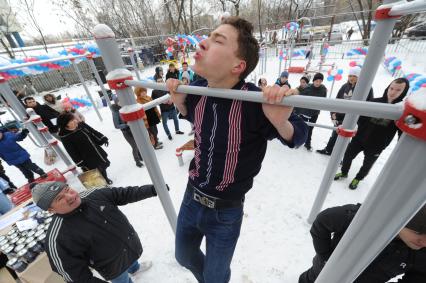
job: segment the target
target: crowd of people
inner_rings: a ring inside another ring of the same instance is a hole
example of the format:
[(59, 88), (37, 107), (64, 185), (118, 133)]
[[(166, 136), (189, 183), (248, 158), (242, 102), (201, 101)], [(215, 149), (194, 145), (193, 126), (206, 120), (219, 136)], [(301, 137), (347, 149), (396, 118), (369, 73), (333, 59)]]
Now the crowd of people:
[[(291, 90), (288, 71), (282, 72), (273, 86), (268, 86), (266, 79), (260, 78), (257, 85), (246, 81), (247, 76), (253, 71), (259, 61), (259, 45), (253, 34), (253, 25), (240, 17), (226, 17), (210, 36), (199, 44), (192, 71), (185, 61), (180, 71), (171, 63), (164, 78), (162, 67), (156, 67), (154, 80), (159, 83), (166, 82), (169, 92), (154, 90), (150, 97), (146, 88), (136, 87), (134, 91), (137, 102), (143, 104), (170, 93), (171, 99), (147, 111), (144, 121), (155, 150), (163, 149), (163, 143), (159, 141), (157, 125), (161, 122), (169, 140), (174, 139), (166, 122), (173, 119), (175, 134), (181, 135), (178, 116), (190, 122), (194, 131), (194, 157), (189, 165), (188, 178), (177, 221), (175, 244), (175, 256), (178, 263), (189, 270), (199, 283), (225, 283), (231, 280), (231, 263), (240, 234), (244, 211), (245, 195), (254, 185), (254, 178), (260, 171), (269, 140), (277, 139), (284, 147), (297, 148), (302, 145), (311, 152), (313, 127), (305, 122), (315, 123), (321, 111), (316, 110), (275, 105), (288, 95), (300, 95), (326, 98), (328, 89), (323, 85), (324, 76), (320, 73), (314, 74), (311, 84), (309, 76), (300, 77), (300, 86)], [(42, 209), (55, 214), (47, 234), (47, 253), (53, 270), (60, 274), (66, 282), (94, 282), (131, 283), (137, 274), (150, 268), (151, 262), (138, 263), (143, 250), (139, 237), (127, 218), (117, 207), (158, 195), (155, 188), (150, 184), (138, 187), (116, 188), (112, 187), (79, 193), (63, 182), (41, 182), (31, 185), (33, 200)], [(24, 104), (40, 115), (50, 132), (59, 139), (75, 163), (84, 171), (98, 169), (109, 185), (113, 183), (105, 171), (111, 165), (104, 147), (108, 147), (109, 139), (86, 123), (84, 117), (74, 109), (64, 107), (52, 93), (44, 96), (45, 104), (40, 104), (32, 97), (24, 98)], [(398, 275), (405, 274), (400, 282), (413, 283), (426, 281), (426, 206), (424, 206), (385, 248), (355, 281), (361, 283), (385, 282)], [(358, 121), (358, 131), (347, 148), (340, 171), (334, 180), (347, 179), (352, 160), (362, 151), (364, 155), (364, 164), (349, 186), (355, 190), (359, 183), (368, 173), (382, 151), (390, 144), (398, 130), (392, 120), (362, 117)], [(299, 276), (299, 283), (314, 282), (359, 209), (360, 203), (326, 209), (318, 215), (310, 229), (316, 254), (311, 268)], [(18, 167), (30, 183), (34, 181), (34, 172), (42, 178), (47, 174), (31, 160), (29, 154), (16, 142), (25, 138), (29, 131), (24, 130), (20, 133), (0, 133), (0, 157), (10, 165)], [(249, 91), (262, 91), (266, 104), (178, 93), (176, 88), (183, 83), (194, 86)], [(381, 98), (374, 98), (372, 88), (367, 100), (381, 103), (399, 103), (408, 93), (409, 81), (399, 78), (391, 82)], [(130, 146), (136, 166), (143, 167), (143, 161), (129, 127), (119, 116), (120, 104), (117, 98), (111, 108), (114, 126), (119, 129)], [(336, 99), (351, 99), (360, 71), (358, 66), (350, 69), (347, 83), (340, 88)], [(316, 152), (330, 156), (338, 135), (334, 130), (326, 147)], [(331, 120), (336, 127), (342, 124), (345, 114), (332, 112)], [(12, 189), (16, 187), (5, 174), (4, 170), (0, 170), (0, 175)], [(96, 270), (104, 279), (95, 278), (90, 269)], [(206, 246), (205, 253), (200, 248), (204, 238)]]

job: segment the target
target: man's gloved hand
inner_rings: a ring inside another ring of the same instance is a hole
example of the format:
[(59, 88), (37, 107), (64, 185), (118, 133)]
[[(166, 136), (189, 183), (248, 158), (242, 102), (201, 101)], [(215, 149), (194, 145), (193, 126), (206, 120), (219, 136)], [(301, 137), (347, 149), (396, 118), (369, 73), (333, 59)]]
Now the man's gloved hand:
[(109, 141), (106, 137), (103, 141), (103, 146), (104, 144), (107, 148), (109, 145)]
[(21, 134), (27, 135), (29, 132), (29, 130), (25, 128), (24, 129), (23, 128), (21, 132), (23, 133)]
[[(157, 193), (154, 185), (152, 185), (152, 189), (151, 187), (153, 195), (156, 196), (157, 196)], [(170, 191), (170, 189), (168, 185), (166, 183), (167, 190)]]

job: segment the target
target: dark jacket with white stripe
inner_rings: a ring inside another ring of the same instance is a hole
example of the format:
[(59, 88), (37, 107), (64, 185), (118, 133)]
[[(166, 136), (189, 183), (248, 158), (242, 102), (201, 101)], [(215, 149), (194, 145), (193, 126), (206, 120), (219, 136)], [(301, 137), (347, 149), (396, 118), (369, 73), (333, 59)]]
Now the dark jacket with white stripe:
[[(305, 142), (307, 135), (307, 125), (299, 116), (292, 114), (289, 118), (289, 122), (295, 127), (292, 141), (285, 141), (279, 134), (277, 130), (265, 116), (260, 103), (193, 95), (188, 94), (185, 101), (188, 113), (186, 118), (195, 125), (195, 156), (189, 167), (189, 183), (198, 189), (211, 196), (229, 200), (240, 200), (253, 184), (253, 178), (259, 173), (263, 159), (266, 153), (267, 141), (277, 138), (284, 144), (291, 148), (297, 147)], [(261, 91), (254, 84), (241, 81), (232, 89), (251, 91)], [(203, 79), (190, 84), (196, 86), (207, 86), (207, 81)]]
[(107, 168), (110, 164), (107, 153), (102, 149), (101, 145), (108, 141), (108, 138), (85, 123), (81, 122), (76, 130), (72, 131), (64, 129), (60, 130), (59, 136), (66, 150), (78, 167), (85, 167), (88, 169), (103, 168)]
[(63, 277), (66, 282), (87, 283), (99, 283), (104, 281), (94, 277), (89, 267), (94, 268), (106, 281), (117, 277), (129, 268), (141, 255), (143, 250), (138, 235), (124, 214), (119, 210), (117, 206), (139, 201), (154, 196), (155, 192), (152, 185), (146, 185), (141, 187), (108, 188), (86, 191), (80, 194), (82, 201), (80, 207), (66, 215), (55, 215), (48, 230), (46, 240), (46, 249), (52, 269)]

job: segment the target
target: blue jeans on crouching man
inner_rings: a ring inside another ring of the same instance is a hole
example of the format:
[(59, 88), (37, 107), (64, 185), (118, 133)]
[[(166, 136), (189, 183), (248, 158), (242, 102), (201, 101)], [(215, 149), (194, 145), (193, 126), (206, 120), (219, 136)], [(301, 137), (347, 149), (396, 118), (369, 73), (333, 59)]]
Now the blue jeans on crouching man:
[[(180, 264), (190, 270), (197, 279), (199, 283), (225, 283), (229, 282), (231, 275), (230, 265), (233, 255), (240, 233), (243, 215), (243, 205), (238, 207), (218, 209), (213, 209), (202, 205), (193, 199), (191, 192), (187, 187), (180, 209), (177, 222), (177, 227), (175, 243), (175, 257)], [(206, 237), (206, 255), (201, 251), (200, 247), (203, 237)]]
[(167, 135), (170, 136), (171, 134), (167, 124), (168, 119), (173, 119), (174, 123), (175, 131), (179, 131), (179, 123), (176, 108), (173, 109), (169, 111), (166, 111), (161, 113), (163, 127)]
[(129, 274), (132, 274), (139, 270), (140, 266), (141, 265), (137, 262), (139, 261), (135, 261), (127, 270), (117, 277), (111, 280), (111, 283), (133, 283), (133, 282), (129, 276)]

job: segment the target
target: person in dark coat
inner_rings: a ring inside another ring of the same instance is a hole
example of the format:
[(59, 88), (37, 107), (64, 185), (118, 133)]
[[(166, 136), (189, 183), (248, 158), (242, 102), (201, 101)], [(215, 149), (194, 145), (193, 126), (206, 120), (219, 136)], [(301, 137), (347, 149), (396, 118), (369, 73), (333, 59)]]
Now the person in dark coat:
[(155, 69), (155, 74), (153, 78), (154, 78), (154, 81), (157, 81), (158, 78), (162, 78), (163, 80), (163, 71), (162, 67), (158, 66)]
[(21, 141), (27, 137), (29, 131), (27, 129), (23, 129), (21, 133), (3, 132), (5, 133), (0, 132), (0, 157), (9, 165), (17, 167), (23, 174), (28, 181), (30, 183), (34, 181), (34, 172), (39, 175), (43, 178), (47, 178), (47, 174), (37, 164), (33, 163), (28, 152), (16, 142)]
[(36, 114), (40, 116), (44, 125), (48, 127), (50, 133), (55, 134), (58, 132), (57, 119), (60, 113), (46, 104), (41, 104), (35, 101), (36, 100), (32, 97), (26, 97), (24, 100), (25, 104), (27, 108), (33, 108), (36, 113)]
[[(401, 134), (394, 121), (389, 119), (365, 117), (361, 116), (358, 122), (358, 129), (356, 134), (347, 147), (343, 160), (341, 172), (335, 175), (335, 181), (347, 177), (352, 161), (361, 151), (364, 153), (364, 159), (363, 164), (356, 176), (352, 181), (349, 186), (350, 189), (356, 189), (360, 181), (363, 180), (370, 170), (381, 153), (391, 142), (398, 131)], [(393, 104), (401, 102), (407, 94), (409, 87), (409, 81), (404, 78), (397, 78), (386, 89), (382, 97), (373, 99), (372, 102)]]
[[(351, 99), (361, 70), (359, 67), (354, 67), (349, 70), (348, 82), (343, 85), (339, 90), (338, 95), (337, 93), (336, 99)], [(333, 149), (338, 136), (336, 131), (333, 131), (331, 136), (325, 148), (317, 151), (318, 153), (326, 155), (331, 155)], [(346, 113), (331, 112), (331, 119), (335, 127), (340, 126), (343, 122)], [(373, 89), (371, 88), (368, 95), (366, 101), (370, 101), (374, 98), (373, 93)]]
[[(300, 92), (300, 95), (306, 96), (323, 97), (325, 98), (327, 95), (327, 88), (322, 84), (324, 77), (322, 73), (316, 73), (313, 78), (313, 84), (309, 85)], [(303, 108), (295, 108), (294, 110), (296, 114), (298, 114), (303, 120), (307, 122), (316, 123), (317, 120), (320, 113), (320, 111), (318, 110)], [(311, 139), (313, 130), (313, 126), (309, 126), (308, 136), (306, 141), (304, 145), (308, 151), (312, 151), (311, 143)]]
[(12, 193), (16, 190), (16, 186), (14, 184), (6, 174), (5, 170), (1, 161), (0, 159), (0, 178), (4, 179), (8, 184), (9, 185), (9, 189), (3, 190), (3, 193), (8, 194)]
[(290, 89), (291, 87), (291, 86), (288, 81), (289, 73), (287, 71), (283, 71), (280, 76), (276, 81), (275, 84), (281, 87), (285, 85), (287, 85)]
[[(65, 282), (106, 283), (108, 279), (113, 283), (132, 282), (128, 275), (134, 275), (138, 272), (146, 270), (152, 266), (151, 262), (138, 263), (138, 259), (142, 255), (143, 249), (137, 233), (125, 215), (117, 207), (152, 197), (157, 195), (153, 185), (127, 187), (107, 188), (85, 191), (79, 194), (65, 183), (59, 182), (46, 182), (37, 184), (32, 187), (32, 197), (37, 206), (54, 214), (46, 236), (46, 251), (49, 259), (50, 265), (54, 271), (62, 276)], [(100, 279), (93, 276), (91, 268), (97, 271), (104, 279)]]
[(169, 68), (166, 74), (166, 80), (170, 78), (179, 79), (179, 71), (178, 71), (173, 63), (170, 63), (169, 66)]
[(129, 127), (126, 122), (125, 122), (121, 119), (119, 111), (121, 108), (118, 104), (114, 103), (116, 104), (112, 104), (111, 109), (113, 120), (114, 125), (116, 129), (120, 129), (124, 137), (131, 147), (132, 149), (132, 153), (137, 167), (142, 167), (145, 165), (141, 162), (143, 161), (141, 154), (140, 154), (136, 144), (135, 140), (131, 131)]
[[(167, 123), (169, 119), (173, 119), (175, 131), (176, 134), (180, 135), (184, 134), (183, 132), (179, 130), (179, 122), (176, 108), (172, 101), (170, 99), (170, 101), (160, 104), (160, 107), (163, 127), (165, 132), (168, 137), (169, 140), (172, 140), (172, 136), (167, 124)], [(153, 90), (152, 93), (152, 99), (156, 99), (163, 96), (167, 94), (169, 92), (158, 90)], [(156, 82), (159, 83), (164, 83), (163, 79), (162, 78), (158, 78)]]
[(309, 79), (310, 81), (309, 77), (305, 76), (304, 76), (300, 78), (300, 83), (298, 87), (296, 88), (299, 92), (299, 93), (303, 91), (303, 90), (309, 86)]
[(106, 170), (109, 166), (110, 162), (107, 157), (107, 153), (102, 149), (102, 145), (109, 146), (108, 138), (85, 123), (83, 122), (78, 122), (73, 113), (63, 113), (58, 117), (59, 137), (68, 153), (71, 157), (77, 166), (81, 167), (82, 171), (86, 171), (94, 169), (98, 169), (108, 184), (112, 184), (112, 180), (108, 178)]
[[(357, 283), (383, 283), (399, 275), (404, 274), (403, 278), (397, 281), (403, 283), (415, 283), (426, 282), (426, 206), (424, 206), (399, 233), (380, 253), (374, 260), (358, 277), (354, 282)], [(361, 204), (349, 204), (347, 205), (329, 208), (321, 212), (316, 218), (310, 230), (316, 255), (313, 259), (313, 266), (299, 276), (299, 283), (314, 283), (316, 279), (343, 236), (357, 212)]]

